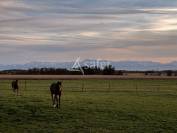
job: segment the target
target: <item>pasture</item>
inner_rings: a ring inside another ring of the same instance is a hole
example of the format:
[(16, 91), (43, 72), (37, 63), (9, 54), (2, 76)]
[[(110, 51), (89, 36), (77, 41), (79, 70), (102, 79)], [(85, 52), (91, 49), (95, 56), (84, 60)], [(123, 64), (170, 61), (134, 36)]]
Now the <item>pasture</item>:
[(22, 80), (19, 82), (20, 88), (20, 96), (15, 96), (10, 87), (11, 80), (0, 80), (0, 133), (63, 133), (61, 132), (68, 133), (72, 132), (75, 133), (117, 133), (121, 132), (130, 133), (172, 133), (177, 132), (177, 79), (134, 79), (122, 80), (124, 79), (106, 80), (90, 79), (88, 80), (63, 80), (63, 93), (61, 103), (61, 109), (56, 109), (51, 106), (51, 99), (49, 91), (49, 86), (55, 80)]

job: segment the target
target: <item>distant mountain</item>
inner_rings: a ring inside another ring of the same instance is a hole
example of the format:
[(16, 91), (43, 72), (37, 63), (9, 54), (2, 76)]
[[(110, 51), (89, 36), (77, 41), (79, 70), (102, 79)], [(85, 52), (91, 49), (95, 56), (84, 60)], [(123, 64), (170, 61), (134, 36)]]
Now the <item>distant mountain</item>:
[(83, 61), (77, 62), (58, 62), (60, 63), (54, 62), (32, 62), (24, 64), (3, 65), (0, 64), (0, 70), (5, 70), (18, 69), (22, 69), (39, 68), (62, 68), (71, 69), (75, 63), (76, 66), (80, 65), (81, 66), (97, 66), (102, 68), (107, 65), (111, 64), (112, 65), (117, 69), (115, 70), (127, 70), (134, 71), (139, 70), (137, 71), (154, 70), (177, 70), (177, 61), (172, 62), (170, 63), (162, 64), (157, 62), (141, 61), (111, 61), (101, 60), (97, 61), (97, 60), (88, 59)]

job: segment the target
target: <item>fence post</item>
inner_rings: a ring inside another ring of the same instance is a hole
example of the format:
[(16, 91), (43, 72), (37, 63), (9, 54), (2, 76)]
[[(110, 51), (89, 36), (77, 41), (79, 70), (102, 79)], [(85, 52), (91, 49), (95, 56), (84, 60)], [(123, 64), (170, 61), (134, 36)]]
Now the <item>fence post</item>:
[(83, 93), (85, 88), (84, 85), (84, 80), (82, 80), (82, 91)]
[(111, 86), (111, 80), (108, 80), (108, 88), (110, 92)]
[(136, 95), (138, 91), (138, 86), (136, 81)]
[(106, 91), (110, 91), (111, 87), (111, 82), (112, 81), (108, 80), (108, 90)]
[(25, 91), (26, 89), (26, 79), (25, 81)]

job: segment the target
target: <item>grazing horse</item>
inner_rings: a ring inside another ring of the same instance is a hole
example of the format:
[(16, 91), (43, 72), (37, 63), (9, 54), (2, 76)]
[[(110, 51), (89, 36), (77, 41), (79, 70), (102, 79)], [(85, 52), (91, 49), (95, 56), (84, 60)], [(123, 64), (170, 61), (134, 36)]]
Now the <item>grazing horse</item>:
[(14, 80), (16, 81), (12, 81), (11, 85), (12, 85), (13, 92), (16, 93), (17, 97), (19, 92), (18, 80)]
[(55, 83), (52, 83), (50, 87), (51, 96), (52, 100), (53, 106), (54, 107), (60, 108), (60, 103), (62, 88), (62, 82), (57, 81), (59, 82)]

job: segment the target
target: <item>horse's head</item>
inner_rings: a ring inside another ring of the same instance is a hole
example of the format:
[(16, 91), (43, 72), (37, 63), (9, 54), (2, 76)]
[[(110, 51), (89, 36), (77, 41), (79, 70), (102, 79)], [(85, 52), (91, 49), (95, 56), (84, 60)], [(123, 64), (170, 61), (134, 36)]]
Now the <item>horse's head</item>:
[(59, 81), (58, 80), (57, 85), (61, 86), (62, 84), (63, 83)]

